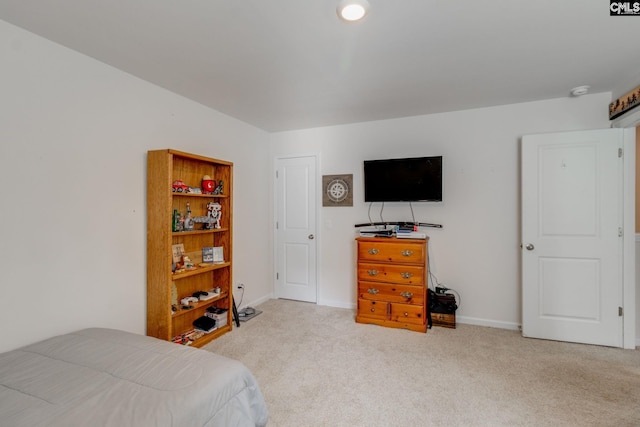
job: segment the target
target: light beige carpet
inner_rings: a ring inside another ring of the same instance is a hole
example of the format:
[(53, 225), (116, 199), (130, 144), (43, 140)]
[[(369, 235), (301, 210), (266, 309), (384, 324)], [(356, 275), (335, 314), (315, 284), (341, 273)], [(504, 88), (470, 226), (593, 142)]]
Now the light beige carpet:
[(206, 346), (205, 349), (242, 361), (256, 376), (269, 407), (271, 427), (298, 426), (554, 426), (640, 426), (640, 351), (609, 348), (522, 338), (519, 332), (460, 324), (456, 330), (435, 327), (426, 334), (355, 323), (353, 310), (327, 307), (285, 300), (271, 300), (257, 307), (263, 313)]

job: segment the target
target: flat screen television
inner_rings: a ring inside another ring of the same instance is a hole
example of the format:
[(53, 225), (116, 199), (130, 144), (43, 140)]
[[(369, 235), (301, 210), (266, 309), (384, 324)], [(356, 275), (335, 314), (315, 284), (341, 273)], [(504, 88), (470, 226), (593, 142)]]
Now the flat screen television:
[(437, 202), (442, 201), (442, 156), (394, 159), (374, 160), (364, 160), (364, 184), (365, 202), (405, 202), (424, 201)]

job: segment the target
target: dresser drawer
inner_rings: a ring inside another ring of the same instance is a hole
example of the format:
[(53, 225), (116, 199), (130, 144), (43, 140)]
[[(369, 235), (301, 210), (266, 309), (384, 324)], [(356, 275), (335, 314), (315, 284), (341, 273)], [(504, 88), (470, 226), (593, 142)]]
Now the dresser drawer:
[(364, 263), (362, 262), (358, 264), (358, 280), (375, 281), (413, 285), (417, 285), (421, 286), (424, 282), (425, 271), (423, 266), (395, 264), (371, 263)]
[(370, 282), (359, 282), (358, 291), (358, 295), (359, 299), (386, 301), (393, 302), (420, 305), (424, 305), (424, 288), (414, 286), (386, 284)]
[(375, 301), (362, 299), (358, 299), (358, 315), (376, 319), (383, 320), (387, 319), (389, 315), (388, 311), (388, 307), (389, 303), (382, 301)]
[(424, 307), (422, 306), (403, 304), (391, 304), (390, 315), (390, 320), (404, 323), (408, 323), (421, 325), (425, 323), (424, 312)]
[(394, 263), (425, 264), (425, 245), (423, 242), (413, 241), (400, 242), (396, 241), (392, 242), (382, 240), (378, 241), (372, 240), (366, 240), (364, 241), (358, 240), (358, 259), (362, 261), (387, 262)]

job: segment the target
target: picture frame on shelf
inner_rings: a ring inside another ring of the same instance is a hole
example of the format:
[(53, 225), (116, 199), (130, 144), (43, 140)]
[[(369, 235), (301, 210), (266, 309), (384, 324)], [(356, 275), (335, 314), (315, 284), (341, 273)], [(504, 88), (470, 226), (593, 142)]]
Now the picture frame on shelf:
[(174, 264), (180, 262), (182, 257), (185, 253), (184, 248), (184, 244), (175, 244), (173, 245), (172, 246), (172, 259)]
[(213, 263), (214, 261), (214, 248), (212, 247), (206, 247), (202, 248), (202, 262), (205, 263)]
[(213, 247), (213, 263), (224, 263), (224, 254), (223, 247), (219, 246), (221, 247)]

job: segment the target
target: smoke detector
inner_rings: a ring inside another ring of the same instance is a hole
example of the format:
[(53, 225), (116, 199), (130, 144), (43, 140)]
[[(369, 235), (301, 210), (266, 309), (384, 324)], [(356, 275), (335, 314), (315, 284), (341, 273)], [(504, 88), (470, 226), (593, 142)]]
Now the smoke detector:
[(578, 97), (587, 94), (591, 86), (585, 85), (582, 86), (580, 86), (573, 88), (570, 92), (571, 96), (576, 97)]

